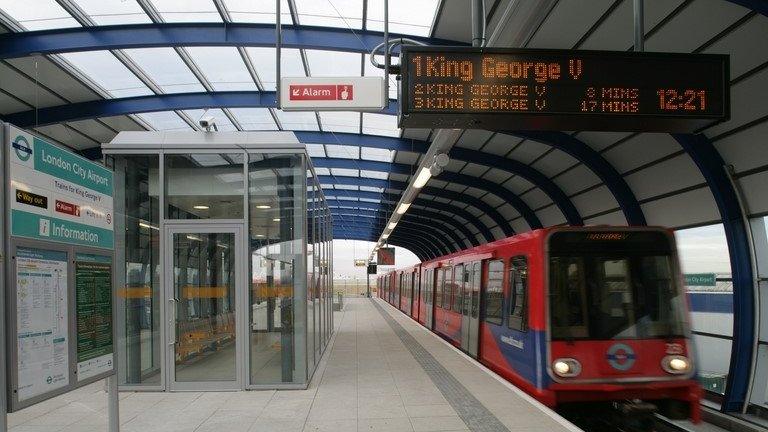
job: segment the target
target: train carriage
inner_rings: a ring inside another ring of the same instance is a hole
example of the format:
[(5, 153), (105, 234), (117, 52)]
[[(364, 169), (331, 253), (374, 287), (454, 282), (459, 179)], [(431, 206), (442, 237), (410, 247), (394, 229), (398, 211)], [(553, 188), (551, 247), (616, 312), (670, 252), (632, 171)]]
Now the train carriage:
[(696, 381), (686, 301), (672, 233), (661, 228), (596, 227), (559, 227), (537, 230), (444, 256), (412, 268), (388, 273), (389, 278), (401, 287), (396, 307), (545, 404), (565, 411), (608, 405), (641, 414), (657, 408), (670, 417), (699, 420), (701, 391)]

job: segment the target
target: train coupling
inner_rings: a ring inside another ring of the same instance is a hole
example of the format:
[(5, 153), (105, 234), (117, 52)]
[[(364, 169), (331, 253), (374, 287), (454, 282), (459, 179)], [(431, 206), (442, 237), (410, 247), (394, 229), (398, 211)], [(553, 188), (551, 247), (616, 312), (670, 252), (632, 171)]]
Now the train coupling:
[(659, 408), (654, 404), (640, 400), (629, 400), (631, 401), (614, 402), (614, 409), (618, 411), (622, 416), (633, 417), (651, 415), (655, 413)]

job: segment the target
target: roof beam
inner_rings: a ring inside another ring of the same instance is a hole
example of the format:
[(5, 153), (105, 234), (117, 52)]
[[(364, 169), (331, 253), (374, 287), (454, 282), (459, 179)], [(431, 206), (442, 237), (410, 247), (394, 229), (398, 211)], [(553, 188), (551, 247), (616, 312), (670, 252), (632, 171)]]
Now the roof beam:
[[(399, 234), (417, 239), (429, 244), (432, 251), (437, 251), (438, 256), (446, 255), (458, 250), (453, 247), (433, 229), (431, 230), (426, 230), (422, 227), (414, 228), (402, 227)], [(353, 229), (363, 229), (380, 230), (382, 226), (362, 220), (359, 218), (347, 218), (342, 222), (337, 216), (333, 218), (335, 224), (343, 224), (342, 228), (347, 227)]]
[[(16, 33), (0, 34), (0, 59), (24, 57), (33, 54), (55, 54), (71, 52), (159, 47), (224, 46), (239, 47), (275, 47), (275, 25), (247, 23), (154, 23), (72, 28)], [(368, 53), (383, 40), (383, 32), (364, 30), (351, 32), (347, 29), (327, 27), (282, 25), (282, 48), (311, 49), (363, 53)], [(463, 42), (390, 33), (391, 38), (407, 37), (429, 45), (468, 45)]]
[[(405, 225), (404, 231), (422, 231), (433, 234), (437, 234), (437, 239), (446, 246), (446, 251), (451, 252), (461, 250), (463, 242), (459, 236), (453, 231), (444, 229), (444, 225), (441, 224), (437, 226), (433, 223), (425, 222), (420, 222), (414, 219), (402, 220), (399, 222)], [(351, 221), (357, 223), (363, 223), (369, 226), (383, 228), (385, 220), (374, 217), (368, 217), (362, 214), (354, 215), (340, 213), (333, 213), (331, 218), (339, 218), (337, 220)]]
[[(378, 234), (366, 229), (358, 229), (342, 231), (338, 231), (334, 228), (333, 237), (336, 240), (356, 240), (373, 242), (377, 239)], [(412, 252), (423, 262), (428, 261), (437, 256), (432, 256), (421, 246), (413, 242), (413, 239), (406, 239), (395, 236), (390, 238), (389, 244), (392, 245), (402, 247)]]

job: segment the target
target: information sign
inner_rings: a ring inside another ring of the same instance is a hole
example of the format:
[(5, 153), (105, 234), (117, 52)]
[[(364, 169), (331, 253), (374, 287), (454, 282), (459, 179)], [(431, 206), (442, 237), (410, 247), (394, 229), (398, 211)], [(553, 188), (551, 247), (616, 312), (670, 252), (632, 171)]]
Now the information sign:
[(395, 249), (392, 247), (380, 247), (377, 252), (377, 265), (395, 265)]
[(473, 128), (495, 130), (618, 130), (690, 132), (729, 118), (728, 56), (718, 55), (560, 50), (542, 50), (404, 46), (401, 55), (400, 127), (439, 128)]
[(379, 111), (384, 108), (385, 101), (384, 90), (384, 82), (382, 77), (283, 77), (281, 81), (281, 109), (287, 111), (332, 111), (336, 110), (353, 111)]
[(114, 362), (114, 354), (112, 320), (112, 263), (110, 257), (90, 254), (76, 254), (75, 265), (76, 311), (77, 321), (77, 372), (78, 382), (112, 371)]
[(14, 198), (10, 200), (11, 214), (11, 236), (111, 249), (114, 243), (113, 222), (113, 175), (111, 171), (100, 165), (78, 156), (14, 127), (9, 127), (9, 142), (10, 192)]
[(354, 266), (357, 267), (363, 267), (367, 266), (367, 260), (365, 259), (355, 259), (354, 262)]
[(688, 274), (684, 274), (685, 284), (687, 286), (707, 286), (712, 287), (716, 286), (716, 277), (715, 273), (690, 273)]
[(17, 395), (19, 403), (69, 385), (68, 296), (67, 284), (68, 278), (67, 271), (68, 265), (66, 252), (19, 247), (16, 251), (16, 323)]

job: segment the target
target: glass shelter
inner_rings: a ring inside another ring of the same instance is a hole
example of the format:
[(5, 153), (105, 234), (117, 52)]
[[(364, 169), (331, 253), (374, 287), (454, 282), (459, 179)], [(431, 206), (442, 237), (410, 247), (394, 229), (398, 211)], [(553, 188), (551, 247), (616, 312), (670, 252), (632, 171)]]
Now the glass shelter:
[(121, 388), (135, 390), (227, 390), (269, 388), (302, 388), (307, 386), (332, 332), (331, 216), (304, 145), (290, 132), (123, 132), (102, 147), (107, 165), (115, 169), (116, 278), (119, 289), (118, 318), (118, 369)]

